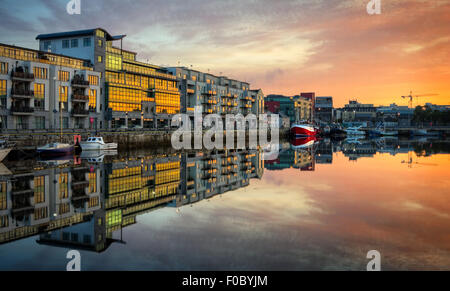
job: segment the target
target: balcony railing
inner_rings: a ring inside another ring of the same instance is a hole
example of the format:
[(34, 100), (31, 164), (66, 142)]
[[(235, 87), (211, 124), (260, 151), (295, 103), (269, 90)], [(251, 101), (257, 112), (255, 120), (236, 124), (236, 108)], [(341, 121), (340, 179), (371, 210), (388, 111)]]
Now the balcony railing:
[(83, 95), (73, 94), (72, 97), (72, 101), (77, 102), (85, 102), (89, 101), (89, 96), (85, 95)]
[(72, 110), (72, 115), (80, 115), (85, 116), (89, 115), (89, 111), (85, 109), (79, 109), (77, 108)]
[(71, 83), (74, 86), (88, 87), (90, 85), (89, 81), (85, 80), (77, 79), (73, 79)]
[(34, 112), (34, 108), (26, 106), (12, 106), (10, 110), (11, 110), (12, 113), (24, 113), (29, 114)]
[(12, 71), (11, 74), (11, 78), (14, 79), (34, 80), (34, 75), (33, 73), (23, 72)]
[(12, 88), (11, 91), (11, 96), (14, 97), (31, 98), (35, 97), (34, 96), (34, 92), (33, 90), (29, 90), (19, 89)]

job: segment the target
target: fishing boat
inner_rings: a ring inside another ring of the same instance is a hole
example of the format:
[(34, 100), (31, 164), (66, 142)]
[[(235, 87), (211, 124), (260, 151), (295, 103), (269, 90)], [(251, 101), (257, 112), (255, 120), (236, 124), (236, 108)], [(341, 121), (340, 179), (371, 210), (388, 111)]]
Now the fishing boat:
[(347, 136), (363, 136), (367, 133), (365, 131), (361, 130), (361, 126), (357, 127), (349, 127), (345, 129)]
[(54, 142), (56, 143), (50, 143), (43, 146), (37, 148), (37, 152), (42, 156), (63, 156), (71, 154), (74, 152), (74, 146), (69, 144)]
[(105, 143), (102, 137), (89, 137), (86, 142), (81, 142), (80, 145), (82, 149), (82, 151), (95, 150), (114, 150), (118, 148), (118, 144), (116, 143)]
[(295, 124), (291, 126), (290, 131), (292, 135), (292, 136), (296, 137), (315, 136), (317, 135), (319, 131), (318, 128), (313, 125), (309, 124)]
[(3, 161), (10, 152), (12, 149), (12, 147), (8, 146), (7, 142), (3, 140), (0, 140), (0, 162)]
[(294, 149), (302, 149), (309, 148), (313, 146), (317, 140), (317, 138), (313, 136), (307, 136), (309, 137), (296, 138), (291, 140), (291, 147)]
[(385, 125), (384, 123), (380, 123), (375, 129), (369, 131), (369, 135), (374, 136), (396, 136), (398, 135), (398, 131), (392, 130), (387, 130)]

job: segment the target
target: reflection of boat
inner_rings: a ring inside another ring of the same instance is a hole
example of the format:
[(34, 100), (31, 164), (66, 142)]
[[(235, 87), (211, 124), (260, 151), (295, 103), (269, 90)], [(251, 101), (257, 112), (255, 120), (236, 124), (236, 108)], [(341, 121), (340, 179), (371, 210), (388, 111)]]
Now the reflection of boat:
[(70, 154), (74, 152), (74, 146), (69, 144), (59, 143), (55, 142), (57, 143), (51, 143), (47, 144), (44, 146), (37, 148), (37, 151), (40, 155), (45, 156), (62, 156)]
[(295, 124), (293, 125), (292, 125), (290, 130), (292, 135), (295, 136), (314, 136), (318, 134), (318, 128), (315, 127), (315, 126), (308, 124)]
[(369, 133), (369, 135), (374, 136), (396, 136), (398, 135), (398, 131), (392, 130), (386, 130), (386, 127), (384, 123), (380, 123), (374, 130), (370, 130)]
[(355, 137), (350, 137), (345, 139), (345, 143), (350, 144), (362, 144), (360, 140), (364, 137), (362, 136), (353, 136)]
[(349, 127), (345, 129), (346, 134), (349, 135), (358, 136), (362, 136), (366, 134), (365, 131), (360, 130), (361, 126), (357, 126), (359, 127)]
[(117, 149), (118, 146), (117, 143), (106, 143), (104, 142), (102, 137), (89, 137), (86, 142), (81, 142), (80, 145), (83, 151), (92, 150), (110, 150)]
[(291, 145), (293, 149), (297, 149), (308, 148), (314, 145), (314, 144), (317, 140), (317, 138), (313, 136), (307, 136), (309, 137), (297, 138), (291, 140)]
[(96, 151), (83, 151), (80, 156), (82, 159), (86, 160), (90, 163), (102, 163), (105, 156), (112, 156), (117, 155), (117, 150), (98, 150)]
[(73, 156), (71, 155), (61, 155), (61, 156), (50, 158), (52, 159), (41, 159), (40, 162), (49, 166), (57, 166), (69, 163), (73, 158)]
[(4, 141), (0, 141), (0, 162), (3, 161), (12, 149), (13, 148), (9, 148)]

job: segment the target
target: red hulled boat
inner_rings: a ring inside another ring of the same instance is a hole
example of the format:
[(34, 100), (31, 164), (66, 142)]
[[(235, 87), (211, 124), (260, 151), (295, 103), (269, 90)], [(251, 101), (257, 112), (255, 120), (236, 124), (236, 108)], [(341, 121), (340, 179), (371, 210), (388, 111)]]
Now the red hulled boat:
[(318, 128), (313, 125), (307, 124), (295, 124), (293, 125), (292, 125), (290, 130), (292, 135), (295, 137), (299, 137), (316, 136), (318, 133)]

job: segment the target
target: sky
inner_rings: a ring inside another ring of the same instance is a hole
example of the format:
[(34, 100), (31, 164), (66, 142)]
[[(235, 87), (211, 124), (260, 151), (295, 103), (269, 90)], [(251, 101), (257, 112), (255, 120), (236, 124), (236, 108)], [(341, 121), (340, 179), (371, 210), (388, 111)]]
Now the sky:
[(414, 105), (427, 103), (450, 104), (450, 0), (381, 0), (381, 14), (369, 15), (366, 10), (369, 0), (151, 0), (81, 0), (81, 15), (69, 15), (66, 11), (67, 0), (0, 0), (0, 42), (38, 49), (35, 38), (37, 34), (102, 27), (113, 35), (126, 34), (124, 48), (138, 52), (138, 60), (165, 66), (191, 66), (195, 69), (249, 82), (252, 88), (261, 88), (266, 95), (273, 94), (297, 95), (301, 92), (316, 92), (316, 96), (333, 96), (335, 107), (343, 106), (351, 100), (378, 105), (396, 103), (402, 106), (409, 103), (400, 96), (410, 94), (438, 94), (415, 99)]

